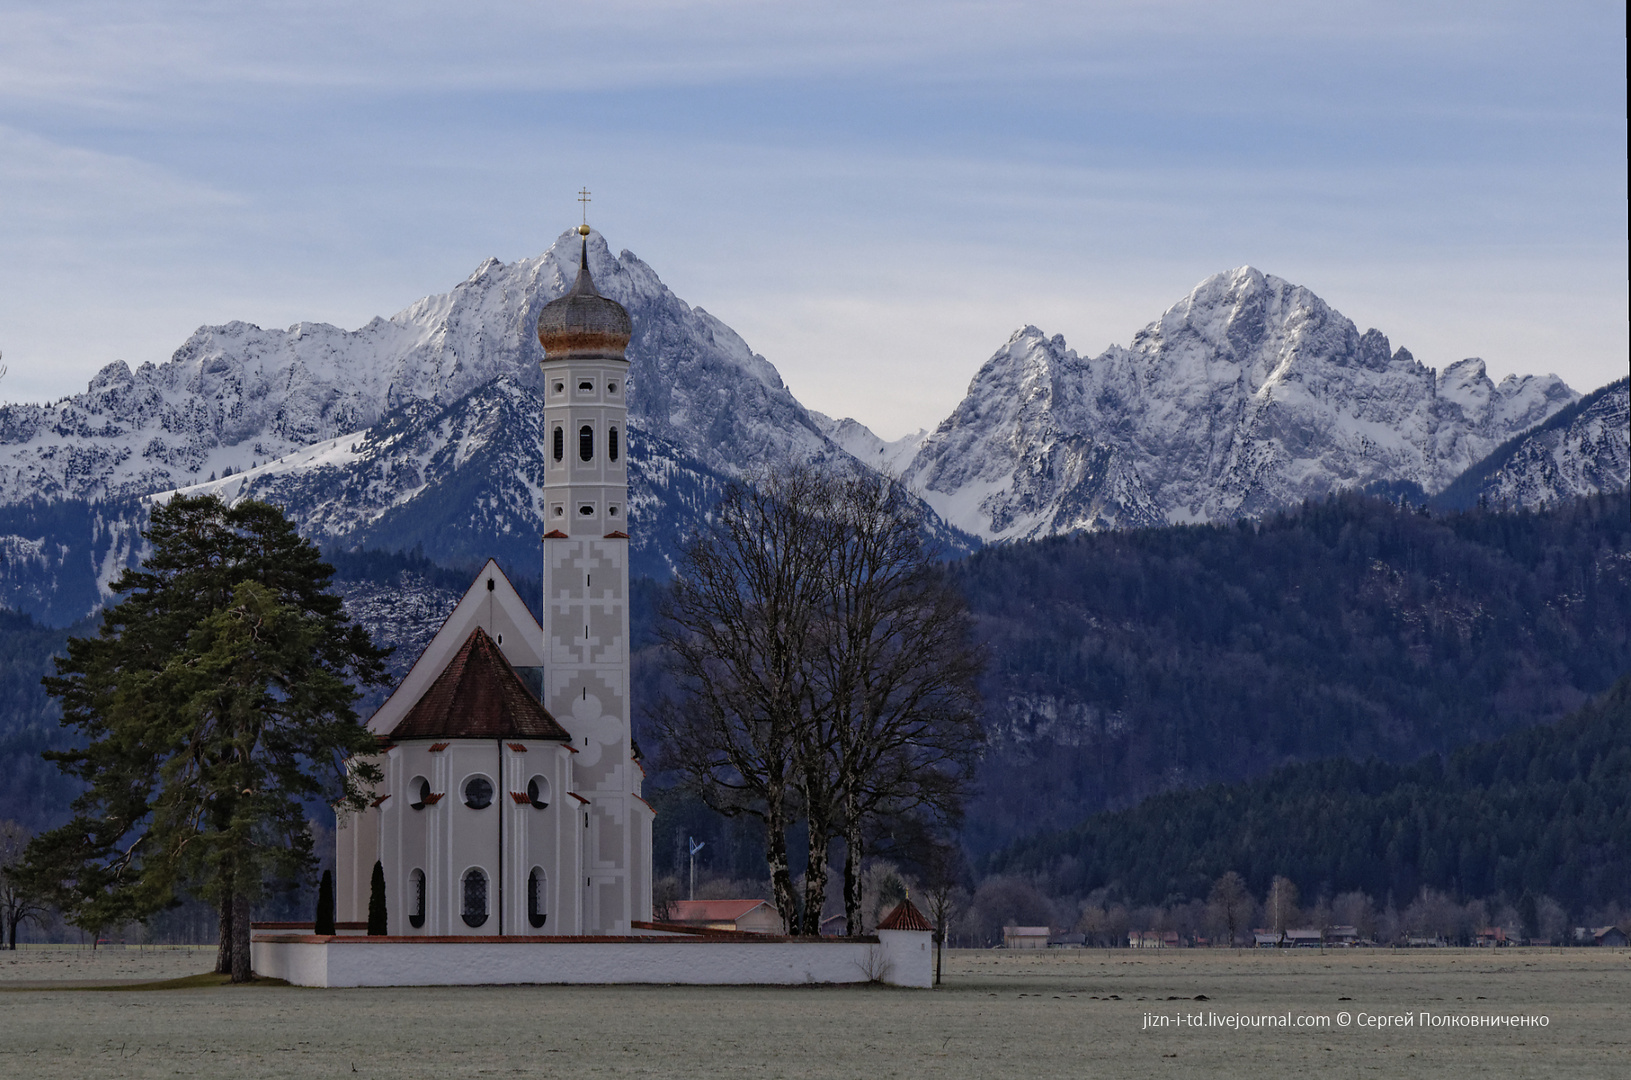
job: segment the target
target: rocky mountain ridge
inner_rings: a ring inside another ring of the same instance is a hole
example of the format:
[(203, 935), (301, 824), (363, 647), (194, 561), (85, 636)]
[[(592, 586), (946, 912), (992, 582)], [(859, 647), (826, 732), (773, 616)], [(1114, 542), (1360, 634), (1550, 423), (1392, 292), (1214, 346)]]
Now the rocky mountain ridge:
[(1123, 346), (1086, 359), (1032, 325), (1018, 331), (977, 373), (964, 400), (904, 465), (903, 475), (947, 521), (988, 541), (1032, 537), (1083, 530), (1254, 517), (1338, 490), (1404, 484), (1434, 493), (1497, 446), (1573, 402), (1579, 396), (1554, 375), (1489, 380), (1481, 359), (1465, 359), (1435, 373), (1374, 329), (1364, 332), (1307, 289), (1247, 267), (1210, 277)]
[[(798, 403), (772, 366), (718, 319), (676, 297), (644, 262), (591, 233), (586, 251), (599, 288), (630, 310), (631, 519), (636, 573), (667, 576), (681, 542), (729, 478), (784, 459), (867, 466), (905, 479), (949, 526), (931, 523), (943, 547), (955, 554), (985, 540), (1254, 516), (1348, 487), (1433, 492), (1496, 446), (1553, 415), (1578, 396), (1553, 375), (1491, 381), (1475, 358), (1434, 373), (1373, 329), (1363, 334), (1310, 291), (1246, 267), (1210, 278), (1124, 346), (1085, 359), (1036, 327), (1023, 327), (978, 371), (962, 404), (934, 430), (886, 442), (854, 420), (833, 420)], [(198, 329), (165, 365), (107, 365), (82, 393), (53, 403), (0, 406), (0, 601), (60, 624), (97, 606), (121, 567), (137, 556), (145, 499), (174, 489), (273, 499), (331, 550), (417, 548), (447, 566), (478, 562), (490, 553), (521, 569), (534, 559), (540, 465), (536, 315), (575, 275), (580, 240), (569, 231), (541, 256), (509, 264), (490, 259), (452, 290), (351, 331), (313, 322), (271, 331), (240, 322)], [(1586, 486), (1604, 469), (1555, 467)], [(1565, 458), (1586, 444), (1577, 438), (1558, 451)]]

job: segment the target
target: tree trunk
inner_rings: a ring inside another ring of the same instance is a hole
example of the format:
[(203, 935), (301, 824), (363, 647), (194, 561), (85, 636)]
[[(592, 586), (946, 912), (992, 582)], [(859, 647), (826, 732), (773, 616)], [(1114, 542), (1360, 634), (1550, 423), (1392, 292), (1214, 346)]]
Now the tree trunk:
[(863, 844), (858, 812), (851, 801), (847, 815), (845, 835), (846, 849), (844, 877), (844, 896), (846, 920), (846, 934), (852, 936), (864, 933), (862, 908), (863, 900), (863, 887), (861, 871)]
[(218, 950), (215, 969), (216, 974), (232, 974), (233, 928), (233, 899), (230, 876), (224, 883), (226, 887), (219, 902), (218, 913)]
[(809, 848), (804, 893), (804, 907), (802, 925), (794, 932), (812, 936), (819, 936), (829, 870), (828, 851), (831, 830), (825, 815), (811, 814), (807, 818), (809, 833)]
[(252, 980), (250, 929), (251, 913), (250, 900), (246, 890), (235, 889), (232, 902), (232, 939), (231, 981), (236, 984)]
[(797, 902), (790, 872), (786, 836), (787, 821), (780, 790), (773, 789), (766, 816), (766, 850), (774, 899), (785, 926), (789, 932), (796, 932), (798, 924)]

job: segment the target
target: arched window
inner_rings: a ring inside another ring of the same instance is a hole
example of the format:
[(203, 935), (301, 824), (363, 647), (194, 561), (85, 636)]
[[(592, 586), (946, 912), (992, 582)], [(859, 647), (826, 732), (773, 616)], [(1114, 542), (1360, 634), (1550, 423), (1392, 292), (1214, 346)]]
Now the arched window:
[(465, 873), (462, 883), (462, 898), (461, 915), (465, 923), (472, 928), (482, 926), (488, 919), (488, 884), (487, 877), (483, 871), (477, 868), (472, 868)]
[(561, 462), (564, 457), (564, 430), (561, 426), (556, 426), (553, 431), (552, 444), (552, 456), (554, 461)]
[(547, 808), (550, 802), (550, 786), (548, 780), (540, 775), (530, 778), (527, 787), (527, 795), (530, 803), (534, 808), (542, 810)]
[(535, 866), (529, 874), (527, 889), (528, 918), (531, 926), (536, 929), (544, 926), (547, 919), (545, 892), (546, 886), (545, 871)]
[(409, 884), (409, 923), (414, 929), (423, 928), (426, 916), (426, 880), (423, 870), (416, 868), (411, 872)]
[(409, 784), (409, 792), (412, 798), (409, 806), (415, 810), (422, 810), (429, 801), (431, 793), (430, 784), (426, 778), (419, 776), (412, 779)]
[(484, 776), (478, 774), (469, 778), (464, 785), (464, 801), (467, 806), (473, 809), (484, 809), (491, 805), (494, 789), (492, 782)]
[(608, 445), (607, 443), (609, 461), (618, 461), (620, 451), (619, 442), (619, 433), (617, 427), (610, 427), (608, 431)]
[(579, 456), (581, 461), (588, 462), (593, 459), (593, 428), (589, 425), (584, 425), (580, 428), (579, 437)]

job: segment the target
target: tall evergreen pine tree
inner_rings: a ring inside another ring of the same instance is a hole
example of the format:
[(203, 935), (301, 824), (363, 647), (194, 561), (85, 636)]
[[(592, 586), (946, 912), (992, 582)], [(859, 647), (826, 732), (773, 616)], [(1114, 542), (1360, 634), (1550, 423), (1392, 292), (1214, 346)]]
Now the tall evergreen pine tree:
[(354, 713), (355, 683), (381, 684), (385, 652), (345, 616), (341, 600), (327, 590), (333, 571), (274, 506), (252, 500), (229, 507), (215, 497), (177, 497), (154, 509), (146, 536), (153, 555), (114, 584), (125, 599), (106, 611), (97, 637), (71, 638), (46, 689), (62, 701), (64, 726), (76, 729), (82, 748), (45, 754), (86, 786), (69, 823), (40, 837), (30, 846), (29, 869), (74, 924), (87, 928), (148, 917), (185, 891), (217, 903), (222, 939), (217, 969), (249, 978), (249, 914), (267, 880), (294, 881), (310, 873), (314, 862), (304, 802), (321, 796), (341, 808), (361, 809), (381, 773), (368, 759), (378, 743)]

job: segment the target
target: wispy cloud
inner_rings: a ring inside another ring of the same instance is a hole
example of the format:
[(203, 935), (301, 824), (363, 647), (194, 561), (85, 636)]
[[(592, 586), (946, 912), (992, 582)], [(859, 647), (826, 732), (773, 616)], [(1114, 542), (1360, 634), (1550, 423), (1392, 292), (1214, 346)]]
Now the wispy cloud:
[[(596, 224), (652, 263), (680, 294), (736, 324), (811, 403), (897, 432), (936, 421), (980, 361), (1024, 321), (1060, 331), (1087, 352), (1126, 336), (1208, 273), (1249, 262), (1309, 285), (1352, 314), (1447, 360), (1483, 350), (1496, 370), (1553, 368), (1585, 386), (1624, 366), (1626, 223), (1624, 14), (1603, 4), (1217, 3), (633, 3), (22, 3), (0, 7), (0, 340), (12, 368), (8, 396), (69, 392), (106, 359), (161, 359), (198, 323), (236, 317), (278, 325), (309, 317), (353, 326), (455, 282), (486, 255), (530, 255), (557, 233), (580, 183), (596, 189)], [(908, 394), (842, 373), (898, 370), (898, 385), (937, 388)]]

